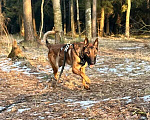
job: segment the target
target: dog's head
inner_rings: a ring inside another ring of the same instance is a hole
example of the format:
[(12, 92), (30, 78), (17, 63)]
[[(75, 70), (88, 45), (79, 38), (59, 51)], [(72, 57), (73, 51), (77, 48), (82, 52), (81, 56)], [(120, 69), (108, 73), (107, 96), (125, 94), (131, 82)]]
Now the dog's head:
[(89, 43), (88, 39), (86, 37), (84, 41), (84, 46), (83, 51), (84, 59), (87, 61), (88, 65), (94, 65), (96, 62), (96, 58), (98, 50), (98, 37), (93, 43)]

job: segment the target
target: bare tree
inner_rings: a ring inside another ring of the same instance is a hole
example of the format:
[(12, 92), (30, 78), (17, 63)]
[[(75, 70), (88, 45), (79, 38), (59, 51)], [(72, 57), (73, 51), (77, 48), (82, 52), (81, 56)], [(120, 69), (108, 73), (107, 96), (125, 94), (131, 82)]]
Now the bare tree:
[(110, 32), (109, 29), (109, 14), (107, 14), (106, 19), (106, 33), (108, 36)]
[(100, 37), (103, 37), (104, 31), (104, 18), (105, 20), (104, 11), (104, 7), (101, 8), (101, 13), (100, 26)]
[(97, 34), (96, 29), (96, 25), (97, 11), (97, 0), (93, 0), (93, 8), (92, 21), (92, 31), (93, 29), (92, 33), (93, 37), (96, 37)]
[(4, 21), (4, 17), (2, 13), (2, 0), (0, 0), (0, 34), (2, 34), (3, 30)]
[(41, 21), (40, 34), (40, 39), (41, 39), (43, 27), (43, 18), (44, 20), (43, 10), (44, 0), (42, 0), (41, 7)]
[(33, 25), (32, 21), (33, 23), (32, 18), (32, 11), (31, 4), (31, 0), (23, 0), (23, 8), (24, 22), (25, 33), (24, 40), (27, 41), (33, 41), (34, 39)]
[(74, 17), (74, 9), (73, 0), (71, 0), (71, 25), (72, 35), (73, 39), (75, 34), (75, 30)]
[(21, 19), (20, 28), (20, 33), (23, 37), (24, 35), (24, 19), (21, 15)]
[[(150, 26), (150, 14), (148, 11), (148, 13), (147, 13), (148, 15), (147, 20), (148, 18), (148, 23)], [(149, 4), (149, 0), (147, 0), (147, 10), (149, 11), (149, 7), (150, 9)]]
[(91, 33), (92, 35), (91, 30), (91, 1), (90, 0), (86, 0), (86, 3), (85, 8), (86, 6), (85, 13), (86, 27), (86, 38), (87, 36), (90, 41), (91, 39), (91, 35), (92, 37)]
[(66, 5), (64, 4), (66, 4), (65, 1), (66, 0), (63, 0), (64, 8), (64, 35), (66, 35)]
[(62, 26), (62, 17), (61, 13), (60, 0), (52, 0), (53, 4), (54, 19), (54, 25), (56, 33), (56, 36), (55, 41), (56, 39), (55, 43), (59, 43), (61, 40)]
[(128, 0), (128, 7), (126, 13), (126, 25), (125, 36), (129, 38), (130, 34), (129, 29), (130, 29), (129, 25), (130, 25), (129, 19), (130, 21), (130, 14), (131, 4), (131, 0)]
[(35, 16), (33, 11), (33, 24), (34, 36), (37, 36), (36, 25)]
[(76, 0), (77, 12), (77, 18), (78, 28), (78, 32), (80, 38), (81, 35), (80, 22), (79, 17), (79, 4), (78, 0)]

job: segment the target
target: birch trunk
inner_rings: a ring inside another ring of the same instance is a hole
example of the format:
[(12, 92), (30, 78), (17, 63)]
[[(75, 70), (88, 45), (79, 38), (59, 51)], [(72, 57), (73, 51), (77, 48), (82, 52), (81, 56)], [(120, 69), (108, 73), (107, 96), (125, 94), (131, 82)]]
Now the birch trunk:
[(77, 12), (77, 18), (78, 28), (78, 32), (80, 38), (81, 36), (80, 23), (79, 14), (79, 7), (78, 0), (76, 0)]
[(43, 10), (44, 0), (42, 0), (41, 7), (41, 21), (40, 34), (40, 40), (42, 36), (43, 24), (43, 18), (44, 20)]
[(91, 30), (91, 1), (89, 0), (86, 1), (86, 5), (85, 8), (86, 6), (85, 14), (86, 28), (86, 36), (90, 41), (91, 39), (91, 35), (92, 37), (91, 33), (92, 35)]
[(60, 43), (61, 39), (62, 27), (62, 18), (61, 13), (60, 0), (52, 0), (53, 4), (54, 19), (54, 25), (56, 33), (55, 39), (55, 43)]
[(73, 39), (75, 35), (75, 31), (74, 20), (74, 13), (73, 0), (71, 0), (71, 25), (72, 35)]
[(92, 25), (93, 29), (92, 27), (93, 32), (92, 30), (93, 36), (93, 38), (96, 37), (97, 34), (96, 29), (96, 25), (97, 11), (97, 0), (93, 0), (93, 8), (92, 21)]

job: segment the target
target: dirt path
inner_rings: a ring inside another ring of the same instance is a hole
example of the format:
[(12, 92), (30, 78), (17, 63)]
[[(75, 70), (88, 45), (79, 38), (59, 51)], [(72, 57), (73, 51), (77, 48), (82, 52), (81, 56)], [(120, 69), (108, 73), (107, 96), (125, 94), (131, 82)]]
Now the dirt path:
[(44, 47), (37, 49), (32, 48), (25, 52), (27, 60), (12, 61), (6, 57), (6, 53), (1, 51), (0, 58), (0, 119), (4, 120), (9, 119), (14, 119), (12, 120), (21, 119), (25, 120), (30, 119), (36, 120), (45, 119), (68, 120), (73, 119), (77, 120), (81, 119), (86, 120), (99, 120), (103, 119), (114, 120), (132, 120), (142, 119), (145, 120), (150, 119), (150, 55), (150, 49), (146, 48), (145, 44), (142, 40), (138, 41), (113, 40), (105, 39), (100, 41), (100, 48), (99, 53), (97, 59), (97, 63), (93, 69), (87, 68), (86, 72), (90, 78), (92, 83), (89, 91), (82, 88), (81, 78), (73, 74), (70, 67), (67, 65), (61, 79), (63, 82), (54, 87), (55, 83), (53, 79), (52, 70), (48, 62), (47, 57), (47, 49)]

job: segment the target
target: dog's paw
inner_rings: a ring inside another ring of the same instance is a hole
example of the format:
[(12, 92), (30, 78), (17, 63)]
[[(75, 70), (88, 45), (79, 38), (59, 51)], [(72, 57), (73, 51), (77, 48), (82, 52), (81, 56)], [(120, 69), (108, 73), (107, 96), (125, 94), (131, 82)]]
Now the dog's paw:
[(85, 84), (87, 85), (84, 85), (84, 87), (87, 91), (88, 90), (90, 89), (89, 85)]

